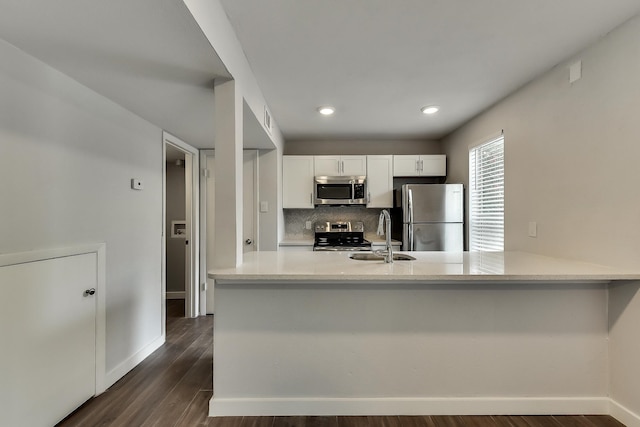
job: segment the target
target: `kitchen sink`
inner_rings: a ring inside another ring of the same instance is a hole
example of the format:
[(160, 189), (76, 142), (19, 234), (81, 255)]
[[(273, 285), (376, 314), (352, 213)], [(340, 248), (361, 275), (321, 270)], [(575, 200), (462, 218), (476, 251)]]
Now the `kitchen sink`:
[[(383, 261), (385, 256), (377, 254), (374, 252), (357, 252), (359, 253), (354, 253), (349, 256), (351, 259), (365, 261)], [(398, 253), (393, 253), (393, 261), (411, 261), (417, 259), (409, 255)]]

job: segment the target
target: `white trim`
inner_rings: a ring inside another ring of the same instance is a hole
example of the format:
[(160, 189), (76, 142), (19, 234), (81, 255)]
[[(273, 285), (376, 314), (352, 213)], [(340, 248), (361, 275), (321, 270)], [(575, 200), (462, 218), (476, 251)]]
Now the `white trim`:
[(72, 247), (45, 249), (26, 252), (6, 254), (0, 254), (0, 267), (72, 256), (95, 253), (97, 258), (96, 271), (96, 327), (95, 382), (95, 395), (99, 395), (107, 389), (106, 380), (106, 292), (106, 243), (96, 243), (94, 244), (85, 244)]
[(215, 394), (209, 403), (209, 416), (217, 417), (224, 416), (290, 416), (303, 415), (312, 416), (335, 415), (345, 416), (366, 415), (374, 416), (391, 415), (545, 415), (550, 414), (565, 415), (580, 414), (609, 415), (610, 399), (605, 397), (557, 398), (404, 398), (258, 398), (237, 399), (231, 398), (216, 399)]
[(470, 150), (478, 146), (483, 144), (494, 140), (504, 136), (504, 129), (500, 129), (499, 131), (491, 133), (491, 134), (468, 145), (468, 149)]
[(106, 375), (106, 388), (110, 387), (123, 377), (151, 354), (165, 343), (165, 336), (162, 335), (155, 340), (136, 353), (125, 360), (109, 372)]
[[(200, 209), (199, 205), (200, 195), (200, 181), (199, 150), (163, 130), (163, 183), (162, 206), (163, 228), (163, 244), (166, 245), (166, 236), (164, 236), (164, 229), (166, 222), (166, 144), (170, 144), (185, 153), (185, 173), (190, 175), (190, 179), (186, 175), (187, 205), (187, 238), (189, 242), (190, 267), (187, 272), (188, 279), (186, 284), (185, 311), (185, 317), (197, 317), (200, 313), (200, 261), (199, 257), (200, 243)], [(166, 279), (163, 275), (162, 291), (166, 293)], [(162, 270), (164, 275), (166, 248), (164, 249)], [(162, 314), (163, 329), (166, 322), (166, 313)]]
[[(243, 168), (244, 166), (244, 159), (248, 158), (252, 162), (253, 174), (253, 184), (252, 182), (253, 194), (252, 196), (254, 209), (251, 213), (253, 226), (253, 239), (254, 251), (259, 251), (259, 214), (258, 216), (259, 208), (259, 151), (251, 149), (252, 150), (243, 150)], [(244, 208), (243, 210), (243, 216), (244, 214)], [(244, 218), (243, 223), (244, 225)]]
[(207, 275), (209, 267), (208, 260), (208, 252), (207, 248), (209, 231), (214, 232), (214, 221), (210, 221), (210, 217), (215, 213), (208, 211), (209, 178), (215, 179), (215, 166), (213, 162), (209, 163), (208, 157), (215, 159), (215, 149), (202, 149), (200, 152), (200, 166), (201, 170), (200, 177), (200, 283), (200, 314), (213, 314), (212, 310), (207, 311), (207, 296), (208, 292), (213, 292), (213, 289), (207, 289), (208, 279)]
[(165, 295), (165, 299), (168, 300), (181, 299), (185, 299), (185, 292), (183, 291), (167, 291)]
[(633, 412), (627, 408), (615, 401), (616, 400), (610, 399), (610, 405), (609, 414), (628, 427), (640, 427), (640, 415)]
[[(166, 237), (167, 239), (166, 232), (166, 145), (163, 133), (162, 146), (162, 163), (161, 168), (162, 186), (161, 215), (160, 245), (161, 251), (161, 296), (166, 294)], [(166, 338), (166, 305), (164, 299), (161, 304), (161, 336)]]

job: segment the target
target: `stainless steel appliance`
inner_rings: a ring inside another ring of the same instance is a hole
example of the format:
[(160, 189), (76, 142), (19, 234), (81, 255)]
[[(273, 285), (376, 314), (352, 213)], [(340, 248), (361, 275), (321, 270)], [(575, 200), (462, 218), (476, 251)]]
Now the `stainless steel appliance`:
[(366, 205), (366, 176), (315, 176), (314, 205)]
[(362, 222), (319, 222), (315, 224), (314, 251), (371, 251), (371, 242), (364, 238), (364, 226)]
[(464, 232), (463, 225), (463, 184), (404, 184), (396, 195), (396, 202), (402, 207), (403, 227), (402, 249), (417, 251), (463, 251)]

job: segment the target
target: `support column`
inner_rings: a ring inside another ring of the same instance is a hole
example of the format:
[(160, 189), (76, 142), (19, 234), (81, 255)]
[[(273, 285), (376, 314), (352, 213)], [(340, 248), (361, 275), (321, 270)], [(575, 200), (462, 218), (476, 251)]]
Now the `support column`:
[(243, 200), (242, 196), (243, 154), (243, 101), (234, 79), (215, 86), (215, 215), (215, 267), (234, 267), (241, 264), (243, 251), (242, 238)]

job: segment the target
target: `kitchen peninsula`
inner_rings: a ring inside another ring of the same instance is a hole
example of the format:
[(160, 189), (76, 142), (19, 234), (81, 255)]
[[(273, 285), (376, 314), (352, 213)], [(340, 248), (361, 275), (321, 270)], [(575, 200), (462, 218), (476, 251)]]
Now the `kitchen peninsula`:
[(386, 264), (376, 261), (356, 261), (344, 252), (256, 252), (245, 254), (244, 263), (235, 268), (217, 269), (208, 273), (215, 281), (214, 395), (210, 402), (211, 416), (264, 415), (504, 414), (609, 414), (608, 326), (609, 322), (607, 287), (613, 281), (640, 280), (640, 272), (623, 272), (612, 268), (516, 252), (493, 253), (411, 252), (416, 260)]

